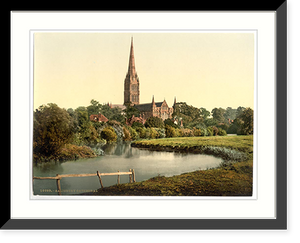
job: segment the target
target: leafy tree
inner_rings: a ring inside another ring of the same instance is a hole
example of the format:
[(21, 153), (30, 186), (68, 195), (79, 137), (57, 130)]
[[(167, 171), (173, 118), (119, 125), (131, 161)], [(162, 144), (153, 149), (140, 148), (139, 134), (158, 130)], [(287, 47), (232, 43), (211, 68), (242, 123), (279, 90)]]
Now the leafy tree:
[(169, 119), (165, 119), (164, 122), (165, 127), (166, 125), (176, 128), (180, 127), (178, 125), (174, 123), (172, 119), (168, 118)]
[(239, 106), (236, 111), (236, 118), (240, 117), (243, 112), (245, 109), (245, 107), (243, 107)]
[(148, 127), (164, 128), (164, 123), (162, 119), (158, 117), (151, 117), (147, 119), (145, 123), (145, 127), (150, 128)]
[(66, 110), (59, 107), (56, 104), (50, 103), (49, 104), (40, 106), (34, 113), (33, 139), (33, 151), (35, 155), (48, 157), (52, 156), (56, 158), (61, 148), (67, 143), (71, 142), (73, 136), (72, 135), (73, 124), (71, 118), (69, 114)]
[(202, 106), (200, 109), (200, 115), (203, 119), (203, 120), (207, 119), (210, 115), (210, 112), (204, 108)]
[(176, 137), (176, 132), (175, 128), (169, 125), (166, 125), (165, 128), (165, 133), (167, 138), (174, 137)]
[(225, 113), (224, 112), (224, 117), (226, 120), (227, 121), (229, 120), (227, 119), (234, 120), (236, 118), (237, 110), (238, 109), (232, 109), (231, 107), (227, 107)]
[(225, 110), (222, 108), (214, 108), (211, 113), (212, 113), (213, 118), (220, 123), (223, 123), (225, 120), (224, 113), (225, 115)]
[(173, 114), (172, 113), (173, 118), (175, 117), (182, 118), (183, 124), (185, 126), (192, 122), (203, 122), (203, 118), (200, 109), (187, 104), (184, 102), (180, 102), (175, 104), (175, 108)]
[(128, 119), (132, 117), (134, 115), (135, 117), (139, 117), (140, 116), (140, 112), (136, 107), (132, 106), (129, 105), (129, 107), (128, 105), (124, 111), (125, 113), (125, 118)]
[(112, 128), (114, 127), (109, 126), (105, 128), (104, 128), (101, 133), (101, 137), (107, 141), (108, 143), (112, 143), (117, 141), (117, 135), (114, 129)]
[(86, 108), (88, 113), (88, 117), (89, 116), (93, 114), (99, 114), (101, 110), (102, 106), (99, 102), (93, 99), (92, 99), (90, 103), (92, 104)]
[(243, 121), (241, 125), (241, 133), (245, 135), (253, 134), (253, 110), (250, 108), (246, 108), (243, 112), (243, 113), (238, 117)]

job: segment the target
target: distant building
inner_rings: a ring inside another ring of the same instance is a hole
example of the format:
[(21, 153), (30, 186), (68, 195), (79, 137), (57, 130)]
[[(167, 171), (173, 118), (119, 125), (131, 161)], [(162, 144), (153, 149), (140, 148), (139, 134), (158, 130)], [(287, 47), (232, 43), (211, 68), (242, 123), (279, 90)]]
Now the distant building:
[(108, 120), (105, 116), (99, 113), (100, 114), (95, 115), (95, 114), (90, 115), (90, 119), (91, 121), (100, 122), (107, 122)]
[(131, 44), (129, 61), (128, 70), (124, 83), (124, 105), (132, 105), (138, 109), (141, 113), (141, 117), (145, 120), (151, 117), (159, 117), (164, 120), (170, 118), (172, 118), (173, 108), (176, 103), (176, 99), (175, 99), (173, 107), (169, 107), (166, 101), (160, 102), (154, 102), (154, 95), (152, 99), (152, 103), (148, 103), (140, 104), (139, 79), (135, 67), (135, 63), (133, 45), (133, 39), (131, 39)]
[(170, 118), (171, 120), (173, 112), (176, 99), (175, 99), (173, 107), (169, 107), (166, 101), (165, 100), (162, 102), (156, 102), (154, 101), (154, 97), (153, 95), (152, 102), (153, 103), (146, 103), (133, 106), (136, 107), (141, 113), (141, 117), (146, 120), (150, 117), (158, 117), (162, 119), (163, 120)]
[(146, 120), (150, 117), (159, 117), (164, 120), (170, 118), (171, 120), (174, 109), (176, 102), (176, 98), (175, 98), (173, 107), (169, 107), (166, 101), (158, 102), (154, 102), (154, 95), (152, 98), (152, 102), (148, 103), (140, 104), (140, 95), (139, 84), (140, 86), (139, 78), (136, 71), (133, 44), (133, 38), (131, 38), (131, 43), (129, 60), (128, 71), (125, 78), (124, 83), (124, 105), (108, 103), (107, 105), (111, 108), (115, 108), (116, 107), (121, 108), (123, 112), (128, 105), (136, 107), (141, 113), (140, 117), (134, 117), (135, 120), (140, 119), (137, 121), (144, 124)]

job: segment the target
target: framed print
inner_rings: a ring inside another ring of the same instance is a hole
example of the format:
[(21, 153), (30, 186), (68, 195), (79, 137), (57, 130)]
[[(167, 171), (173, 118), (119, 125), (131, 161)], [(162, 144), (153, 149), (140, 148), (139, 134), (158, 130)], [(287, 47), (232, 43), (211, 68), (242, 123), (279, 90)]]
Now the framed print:
[(286, 170), (286, 85), (286, 1), (278, 1), (267, 9), (261, 9), (256, 5), (240, 8), (220, 6), (216, 8), (205, 8), (194, 11), (48, 11), (11, 11), (11, 148), (9, 216), (3, 224), (2, 229), (227, 229), (287, 229), (286, 205), (287, 193)]

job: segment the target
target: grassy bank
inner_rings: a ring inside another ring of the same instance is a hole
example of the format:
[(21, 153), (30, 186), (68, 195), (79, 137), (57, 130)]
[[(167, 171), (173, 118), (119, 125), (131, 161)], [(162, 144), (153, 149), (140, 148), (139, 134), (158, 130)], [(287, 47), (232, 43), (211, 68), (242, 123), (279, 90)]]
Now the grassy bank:
[[(153, 196), (244, 196), (252, 196), (253, 161), (252, 157), (253, 149), (253, 136), (232, 136), (220, 137), (201, 137), (175, 138), (148, 140), (144, 140), (133, 143), (133, 146), (155, 150), (160, 150), (185, 152), (204, 153), (208, 151), (212, 152), (227, 154), (231, 151), (241, 152), (245, 157), (237, 159), (234, 163), (231, 159), (217, 168), (202, 171), (198, 171), (187, 173), (181, 175), (169, 177), (160, 176), (152, 178), (147, 181), (118, 185), (100, 189), (94, 195), (122, 195)], [(221, 155), (225, 157), (229, 155)]]
[(39, 162), (57, 161), (76, 160), (82, 158), (92, 158), (97, 156), (96, 154), (90, 147), (86, 146), (79, 146), (71, 144), (67, 144), (62, 147), (58, 153), (49, 157), (38, 156), (34, 154), (34, 161)]

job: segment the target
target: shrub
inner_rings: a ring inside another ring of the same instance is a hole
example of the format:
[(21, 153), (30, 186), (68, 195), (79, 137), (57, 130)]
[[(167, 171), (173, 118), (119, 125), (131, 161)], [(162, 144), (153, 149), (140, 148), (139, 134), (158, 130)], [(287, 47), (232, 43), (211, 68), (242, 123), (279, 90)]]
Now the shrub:
[(146, 138), (146, 128), (137, 127), (136, 130), (138, 133), (140, 138)]
[(158, 117), (151, 117), (147, 119), (145, 123), (145, 127), (149, 128), (150, 127), (164, 128), (164, 123), (162, 119)]
[(212, 129), (213, 130), (213, 134), (214, 136), (218, 135), (218, 133), (219, 129), (215, 126), (213, 126)]
[(150, 139), (154, 139), (159, 138), (159, 135), (155, 128), (150, 128)]
[(211, 127), (207, 127), (207, 136), (213, 136), (213, 128)]
[(194, 136), (193, 131), (193, 130), (186, 128), (182, 128), (180, 129), (182, 133), (183, 138), (184, 137), (193, 137)]
[(131, 140), (131, 136), (129, 130), (124, 127), (123, 128), (123, 133), (124, 135), (123, 140), (126, 141), (130, 141)]
[(196, 136), (201, 136), (201, 129), (194, 128), (193, 131), (193, 135)]
[(176, 137), (176, 129), (174, 127), (167, 125), (165, 127), (165, 134), (167, 138), (174, 137)]
[(108, 143), (112, 143), (117, 141), (117, 135), (115, 131), (112, 127), (108, 126), (109, 127), (104, 128), (101, 133), (101, 137), (107, 141)]
[(218, 135), (221, 136), (226, 136), (227, 135), (226, 131), (221, 128), (218, 128)]
[(131, 140), (135, 140), (139, 139), (139, 135), (136, 130), (131, 127), (128, 127), (129, 133), (130, 131)]
[(158, 134), (158, 138), (165, 138), (166, 137), (165, 130), (164, 128), (155, 128), (155, 130), (156, 130)]

